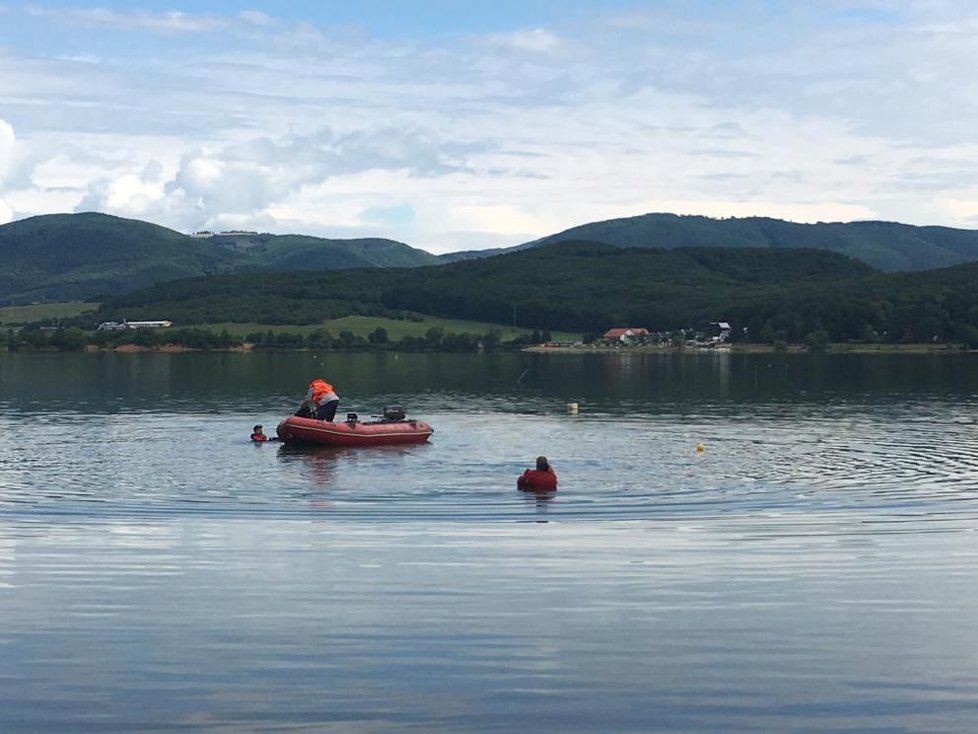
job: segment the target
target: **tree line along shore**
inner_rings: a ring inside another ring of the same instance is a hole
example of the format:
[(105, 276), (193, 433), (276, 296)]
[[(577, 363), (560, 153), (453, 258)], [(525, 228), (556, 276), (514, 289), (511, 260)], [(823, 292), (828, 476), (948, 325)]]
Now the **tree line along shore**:
[(622, 354), (797, 353), (806, 352), (919, 354), (924, 353), (958, 353), (975, 349), (965, 342), (831, 342), (826, 332), (815, 333), (799, 344), (777, 339), (767, 342), (727, 341), (722, 343), (676, 339), (640, 344), (611, 343), (590, 336), (571, 341), (554, 341), (549, 330), (533, 330), (505, 340), (497, 330), (480, 333), (447, 330), (442, 326), (428, 328), (423, 335), (408, 335), (392, 340), (383, 326), (377, 326), (365, 335), (344, 330), (335, 335), (326, 329), (315, 329), (305, 332), (273, 329), (239, 336), (228, 331), (193, 327), (108, 332), (70, 327), (29, 325), (20, 329), (0, 329), (0, 351), (42, 350), (67, 352), (98, 351), (134, 352), (139, 351), (289, 351), (308, 350), (346, 352), (374, 351), (471, 353), (501, 351), (526, 351), (543, 354), (591, 353)]

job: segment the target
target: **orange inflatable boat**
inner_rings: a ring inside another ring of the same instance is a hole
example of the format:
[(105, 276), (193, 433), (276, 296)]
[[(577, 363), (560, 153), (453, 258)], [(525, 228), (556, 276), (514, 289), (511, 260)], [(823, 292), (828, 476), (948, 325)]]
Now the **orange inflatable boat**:
[(399, 408), (386, 408), (382, 419), (374, 421), (360, 421), (356, 414), (350, 413), (345, 421), (324, 421), (306, 417), (288, 416), (277, 425), (277, 435), (284, 442), (353, 447), (401, 444), (425, 443), (434, 431), (427, 422), (407, 418)]

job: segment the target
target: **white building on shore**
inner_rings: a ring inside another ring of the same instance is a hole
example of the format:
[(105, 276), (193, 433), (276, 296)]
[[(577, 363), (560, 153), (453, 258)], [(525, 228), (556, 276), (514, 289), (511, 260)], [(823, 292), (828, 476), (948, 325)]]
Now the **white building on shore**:
[(101, 331), (124, 330), (152, 328), (167, 328), (172, 326), (172, 322), (168, 320), (142, 321), (128, 321), (124, 319), (122, 322), (109, 321), (100, 323), (97, 329)]

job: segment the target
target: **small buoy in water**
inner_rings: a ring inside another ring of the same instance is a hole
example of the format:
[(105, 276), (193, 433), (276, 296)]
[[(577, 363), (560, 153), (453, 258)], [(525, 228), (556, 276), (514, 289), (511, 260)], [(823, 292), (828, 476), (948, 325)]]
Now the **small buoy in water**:
[(567, 412), (574, 415), (578, 414), (578, 402), (572, 402), (567, 404)]
[(702, 443), (697, 443), (695, 449), (697, 453), (703, 453), (705, 450), (705, 445), (701, 442)]

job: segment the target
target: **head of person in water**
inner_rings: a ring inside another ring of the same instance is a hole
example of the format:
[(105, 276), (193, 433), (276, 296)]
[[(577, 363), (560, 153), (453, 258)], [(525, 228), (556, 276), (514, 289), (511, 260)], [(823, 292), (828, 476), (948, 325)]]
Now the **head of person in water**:
[(536, 463), (536, 469), (539, 471), (545, 471), (549, 468), (549, 464), (546, 456), (537, 456)]

